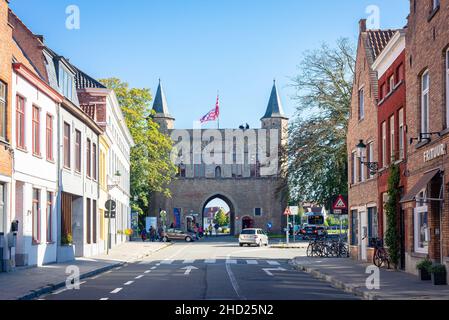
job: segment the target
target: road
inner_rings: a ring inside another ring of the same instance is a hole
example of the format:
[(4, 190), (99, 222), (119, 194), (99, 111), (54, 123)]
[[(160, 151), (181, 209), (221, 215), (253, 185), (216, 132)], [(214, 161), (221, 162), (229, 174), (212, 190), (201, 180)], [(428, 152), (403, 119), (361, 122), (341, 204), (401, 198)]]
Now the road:
[(179, 242), (157, 253), (145, 260), (128, 264), (110, 271), (82, 281), (79, 290), (71, 290), (63, 289), (39, 298), (43, 300), (319, 300), (328, 299), (337, 300), (357, 298), (334, 288), (328, 284), (315, 279), (309, 275), (295, 270), (288, 263), (291, 258), (305, 254), (305, 249), (283, 249), (247, 247), (240, 248), (235, 238), (217, 238), (188, 244)]

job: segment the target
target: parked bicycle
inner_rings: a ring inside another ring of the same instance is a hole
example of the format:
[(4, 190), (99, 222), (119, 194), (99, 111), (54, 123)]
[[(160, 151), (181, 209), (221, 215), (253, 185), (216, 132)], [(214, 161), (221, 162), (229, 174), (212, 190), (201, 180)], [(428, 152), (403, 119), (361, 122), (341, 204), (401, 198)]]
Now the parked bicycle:
[(325, 237), (317, 237), (316, 239), (312, 240), (309, 244), (306, 252), (308, 257), (339, 257), (337, 258), (345, 257), (349, 257), (349, 248), (347, 244), (341, 239), (328, 239)]
[(384, 248), (382, 239), (374, 238), (372, 239), (371, 240), (371, 244), (374, 248), (375, 249), (373, 257), (373, 264), (380, 268), (385, 265), (386, 265), (389, 270), (390, 268), (390, 257), (388, 252), (386, 248)]

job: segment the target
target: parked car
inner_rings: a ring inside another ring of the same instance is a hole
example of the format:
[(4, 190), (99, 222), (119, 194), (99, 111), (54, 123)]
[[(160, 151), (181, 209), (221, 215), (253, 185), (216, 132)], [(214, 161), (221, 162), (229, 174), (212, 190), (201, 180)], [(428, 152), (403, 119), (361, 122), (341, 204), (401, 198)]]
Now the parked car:
[(245, 245), (256, 245), (260, 247), (264, 245), (268, 247), (269, 241), (267, 234), (262, 229), (252, 228), (250, 229), (246, 229), (242, 231), (239, 237), (239, 246), (242, 247)]
[(191, 242), (195, 240), (195, 236), (193, 233), (187, 232), (177, 229), (167, 229), (164, 233), (162, 237), (162, 242), (167, 242), (175, 240), (183, 240), (187, 242)]
[(311, 237), (322, 236), (326, 236), (327, 234), (326, 228), (323, 226), (313, 226), (309, 225), (304, 228), (304, 233), (301, 233), (305, 236)]

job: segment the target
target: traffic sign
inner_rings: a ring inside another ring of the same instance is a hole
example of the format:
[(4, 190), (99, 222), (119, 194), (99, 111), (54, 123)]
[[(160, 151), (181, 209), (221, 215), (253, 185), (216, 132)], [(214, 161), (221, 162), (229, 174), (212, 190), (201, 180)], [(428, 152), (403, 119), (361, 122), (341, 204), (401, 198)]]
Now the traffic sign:
[(299, 214), (299, 207), (297, 206), (291, 206), (289, 207), (291, 212), (290, 216), (291, 215), (296, 216)]
[(292, 213), (290, 207), (287, 207), (284, 212), (285, 217), (286, 216), (288, 216), (292, 215)]
[(340, 209), (334, 209), (333, 213), (337, 215), (343, 214), (341, 213), (344, 212)]
[(105, 208), (109, 211), (115, 211), (116, 209), (116, 202), (113, 200), (107, 200), (105, 204)]
[(347, 205), (345, 201), (345, 200), (342, 195), (339, 195), (339, 196), (333, 206), (333, 209), (336, 210), (347, 210)]

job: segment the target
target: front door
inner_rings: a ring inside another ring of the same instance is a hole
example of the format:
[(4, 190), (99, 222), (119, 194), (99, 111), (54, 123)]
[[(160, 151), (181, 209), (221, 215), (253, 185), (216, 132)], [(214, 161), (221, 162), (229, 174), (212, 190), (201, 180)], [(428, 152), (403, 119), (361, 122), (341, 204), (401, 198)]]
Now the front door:
[(360, 249), (361, 251), (360, 256), (361, 260), (366, 261), (367, 259), (368, 236), (368, 220), (367, 213), (366, 211), (362, 211), (361, 210), (359, 220), (360, 218), (360, 232), (359, 237)]
[(405, 262), (406, 258), (405, 260), (405, 212), (404, 210), (400, 210), (400, 266), (401, 270), (405, 270), (406, 267)]

